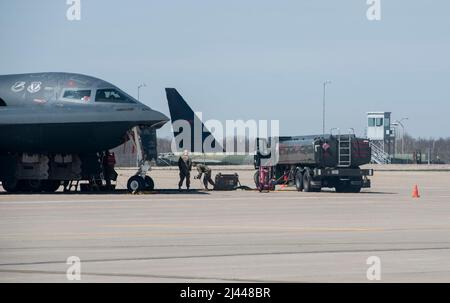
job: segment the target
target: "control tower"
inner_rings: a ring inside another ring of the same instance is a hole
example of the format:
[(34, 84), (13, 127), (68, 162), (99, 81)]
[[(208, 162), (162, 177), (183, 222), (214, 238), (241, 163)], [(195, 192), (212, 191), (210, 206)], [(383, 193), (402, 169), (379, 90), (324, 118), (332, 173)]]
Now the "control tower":
[(376, 163), (383, 164), (391, 163), (391, 162), (395, 148), (395, 134), (392, 128), (391, 121), (391, 112), (367, 112), (367, 138), (371, 141), (372, 151), (372, 161)]

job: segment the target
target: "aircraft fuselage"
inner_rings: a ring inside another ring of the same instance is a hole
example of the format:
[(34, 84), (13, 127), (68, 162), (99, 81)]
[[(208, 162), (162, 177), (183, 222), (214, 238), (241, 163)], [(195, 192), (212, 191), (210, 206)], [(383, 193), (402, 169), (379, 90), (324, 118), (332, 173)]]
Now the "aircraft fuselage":
[(63, 181), (88, 180), (96, 184), (103, 182), (106, 174), (113, 174), (108, 163), (108, 151), (128, 140), (130, 131), (134, 128), (143, 129), (158, 129), (169, 120), (166, 116), (141, 103), (112, 84), (90, 76), (66, 73), (37, 73), (0, 76), (0, 180), (7, 191), (39, 190), (52, 191)]
[(95, 152), (107, 150), (117, 146), (124, 142), (127, 133), (133, 126), (145, 126), (159, 128), (168, 120), (164, 115), (139, 102), (113, 85), (102, 80), (87, 76), (75, 74), (56, 73), (32, 74), (0, 76), (0, 98), (6, 106), (0, 106), (0, 152), (26, 152), (31, 153), (54, 152), (66, 153), (83, 152)]

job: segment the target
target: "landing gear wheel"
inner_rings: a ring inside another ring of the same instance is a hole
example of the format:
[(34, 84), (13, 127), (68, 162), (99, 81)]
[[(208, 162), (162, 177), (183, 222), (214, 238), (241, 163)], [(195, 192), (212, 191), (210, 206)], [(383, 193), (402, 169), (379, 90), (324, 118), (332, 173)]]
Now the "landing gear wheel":
[(12, 180), (6, 180), (2, 181), (2, 185), (5, 191), (9, 193), (15, 193), (19, 191), (18, 186), (18, 180), (14, 179), (10, 179)]
[(31, 192), (35, 193), (38, 193), (42, 191), (42, 187), (41, 182), (40, 180), (27, 180), (26, 179), (25, 184), (27, 190), (25, 190)]
[(154, 183), (153, 179), (151, 177), (147, 176), (145, 176), (145, 189), (149, 191), (153, 191), (155, 186)]
[(300, 170), (298, 170), (295, 175), (295, 186), (298, 192), (303, 190), (303, 176)]
[(78, 186), (80, 187), (80, 192), (84, 192), (83, 193), (92, 191), (92, 187), (91, 184), (87, 183), (82, 183)]
[(59, 188), (61, 184), (61, 181), (55, 180), (43, 180), (41, 183), (41, 187), (43, 192), (50, 193), (56, 192)]
[(17, 190), (18, 192), (27, 193), (31, 191), (31, 190), (27, 181), (28, 180), (18, 180), (17, 186)]
[(137, 192), (143, 191), (146, 187), (146, 183), (144, 179), (140, 176), (137, 175), (130, 177), (127, 183), (127, 187), (128, 191), (132, 193)]

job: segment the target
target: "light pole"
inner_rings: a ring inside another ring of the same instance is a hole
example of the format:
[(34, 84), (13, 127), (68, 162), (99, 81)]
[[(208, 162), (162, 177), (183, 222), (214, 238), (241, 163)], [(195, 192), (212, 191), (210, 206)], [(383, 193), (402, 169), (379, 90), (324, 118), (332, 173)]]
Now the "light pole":
[(431, 154), (429, 158), (429, 162), (430, 162), (430, 158), (433, 157), (434, 160), (435, 156), (434, 158), (435, 149), (436, 141), (433, 137), (433, 142), (431, 150)]
[(394, 159), (397, 153), (398, 155), (399, 153), (399, 146), (398, 141), (399, 141), (398, 137), (399, 131), (399, 126), (400, 126), (397, 122), (393, 122), (391, 125), (395, 127), (394, 138), (394, 146), (395, 144), (394, 153)]
[(147, 84), (143, 83), (139, 85), (138, 84), (137, 91), (138, 92), (137, 97), (138, 101), (140, 101), (140, 90), (142, 87), (146, 87), (146, 85)]
[(402, 129), (402, 140), (401, 144), (402, 156), (404, 155), (404, 143), (405, 129), (404, 124), (402, 122), (406, 120), (410, 120), (409, 119), (408, 117), (405, 117), (403, 118), (399, 120), (398, 120), (394, 122), (399, 124), (397, 125), (400, 125)]
[(329, 84), (331, 84), (331, 82), (330, 80), (326, 80), (323, 84), (323, 111), (322, 116), (323, 122), (322, 120), (323, 128), (323, 135), (325, 135), (325, 125), (326, 107), (326, 86)]

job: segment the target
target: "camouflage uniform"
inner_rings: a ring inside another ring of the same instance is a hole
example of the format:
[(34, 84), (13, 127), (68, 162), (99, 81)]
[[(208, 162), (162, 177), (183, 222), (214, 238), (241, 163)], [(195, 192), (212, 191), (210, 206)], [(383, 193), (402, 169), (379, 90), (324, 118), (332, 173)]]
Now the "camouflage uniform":
[(207, 166), (203, 164), (197, 164), (196, 167), (198, 172), (197, 179), (200, 179), (204, 173), (203, 182), (205, 189), (208, 189), (208, 183), (214, 186), (215, 184), (211, 177), (212, 176), (211, 172), (212, 173), (211, 169)]

